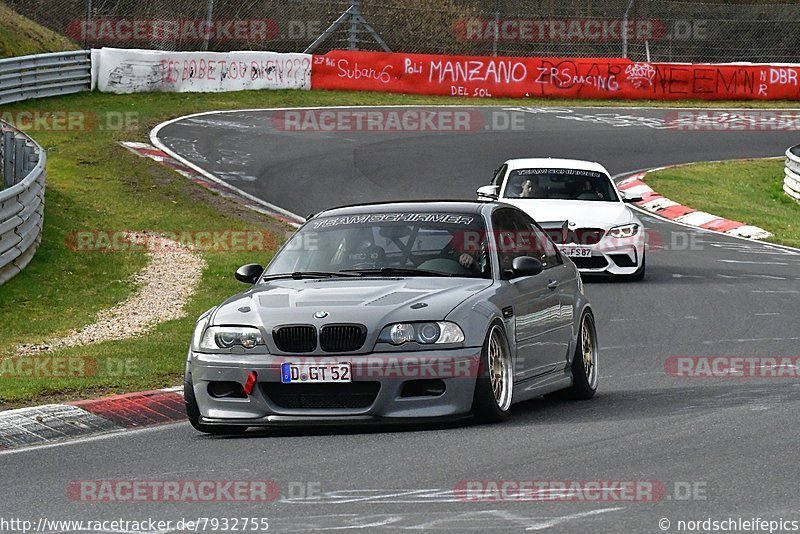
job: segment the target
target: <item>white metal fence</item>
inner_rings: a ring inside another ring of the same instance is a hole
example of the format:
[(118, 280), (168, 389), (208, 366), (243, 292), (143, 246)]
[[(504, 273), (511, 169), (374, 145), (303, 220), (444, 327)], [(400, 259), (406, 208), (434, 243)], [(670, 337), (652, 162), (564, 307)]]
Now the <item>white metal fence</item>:
[(785, 173), (783, 187), (785, 193), (795, 200), (800, 202), (800, 144), (790, 148), (786, 152), (786, 156)]

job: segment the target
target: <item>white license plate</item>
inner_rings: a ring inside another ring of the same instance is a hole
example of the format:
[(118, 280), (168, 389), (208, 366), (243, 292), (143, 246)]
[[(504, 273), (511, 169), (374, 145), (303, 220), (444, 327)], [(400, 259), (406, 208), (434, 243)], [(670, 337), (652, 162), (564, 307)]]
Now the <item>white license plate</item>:
[(352, 382), (351, 363), (319, 364), (303, 364), (283, 363), (281, 366), (281, 381), (284, 383), (329, 383)]
[(560, 251), (565, 255), (569, 257), (590, 257), (592, 254), (592, 249), (588, 247), (577, 247), (566, 246), (562, 247), (559, 247)]

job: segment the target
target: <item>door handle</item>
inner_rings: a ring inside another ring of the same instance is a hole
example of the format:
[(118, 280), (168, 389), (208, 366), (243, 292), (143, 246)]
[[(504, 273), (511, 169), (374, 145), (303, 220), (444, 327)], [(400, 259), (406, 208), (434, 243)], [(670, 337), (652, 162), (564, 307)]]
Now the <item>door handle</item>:
[(558, 280), (553, 280), (549, 282), (547, 286), (548, 289), (554, 290), (558, 288), (559, 284)]

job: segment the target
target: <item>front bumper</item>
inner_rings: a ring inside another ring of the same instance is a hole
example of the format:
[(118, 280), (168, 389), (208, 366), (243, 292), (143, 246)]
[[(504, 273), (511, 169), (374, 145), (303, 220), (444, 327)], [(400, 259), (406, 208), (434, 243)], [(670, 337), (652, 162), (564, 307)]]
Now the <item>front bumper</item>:
[[(447, 419), (468, 415), (471, 409), (477, 373), (479, 368), (481, 347), (450, 350), (379, 353), (336, 357), (308, 356), (294, 358), (282, 356), (191, 353), (186, 367), (199, 411), (201, 424), (217, 425), (270, 426), (316, 424), (350, 424), (384, 422), (402, 422), (421, 419)], [(281, 363), (295, 362), (300, 363), (315, 363), (350, 362), (353, 370), (353, 380), (349, 383), (326, 385), (323, 395), (316, 388), (311, 407), (301, 407), (304, 393), (309, 391), (307, 383), (281, 384)], [(231, 397), (221, 398), (210, 393), (208, 385), (218, 382), (232, 382), (244, 385), (253, 370), (257, 373), (258, 379), (250, 394), (242, 398)], [(409, 382), (439, 380), (445, 387), (441, 394), (407, 396), (409, 388), (404, 386)], [(352, 406), (347, 403), (350, 398), (358, 400)], [(328, 396), (332, 402), (325, 406)]]
[(558, 245), (560, 250), (571, 248), (591, 249), (591, 255), (587, 257), (569, 257), (575, 263), (580, 273), (589, 274), (632, 275), (640, 268), (644, 258), (645, 241), (640, 230), (639, 235), (629, 238), (613, 238), (606, 236), (598, 243), (593, 245), (576, 245), (570, 244)]

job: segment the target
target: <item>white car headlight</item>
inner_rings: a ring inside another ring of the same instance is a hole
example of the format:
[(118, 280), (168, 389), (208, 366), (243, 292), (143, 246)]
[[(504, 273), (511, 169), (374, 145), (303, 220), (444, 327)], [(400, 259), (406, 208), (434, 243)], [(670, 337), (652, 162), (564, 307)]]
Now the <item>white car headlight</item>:
[(199, 344), (200, 350), (209, 350), (228, 349), (236, 346), (240, 346), (249, 349), (253, 348), (259, 345), (265, 345), (259, 329), (252, 327), (214, 326), (206, 329)]
[(628, 224), (619, 226), (613, 228), (608, 231), (608, 235), (615, 238), (627, 238), (635, 236), (638, 232), (640, 227), (639, 224), (632, 223)]
[(459, 343), (463, 342), (465, 338), (462, 330), (457, 324), (450, 322), (416, 322), (414, 323), (398, 323), (386, 326), (381, 332), (378, 339), (379, 342), (385, 342), (394, 345), (401, 345), (407, 342), (416, 342), (422, 344), (438, 344)]

